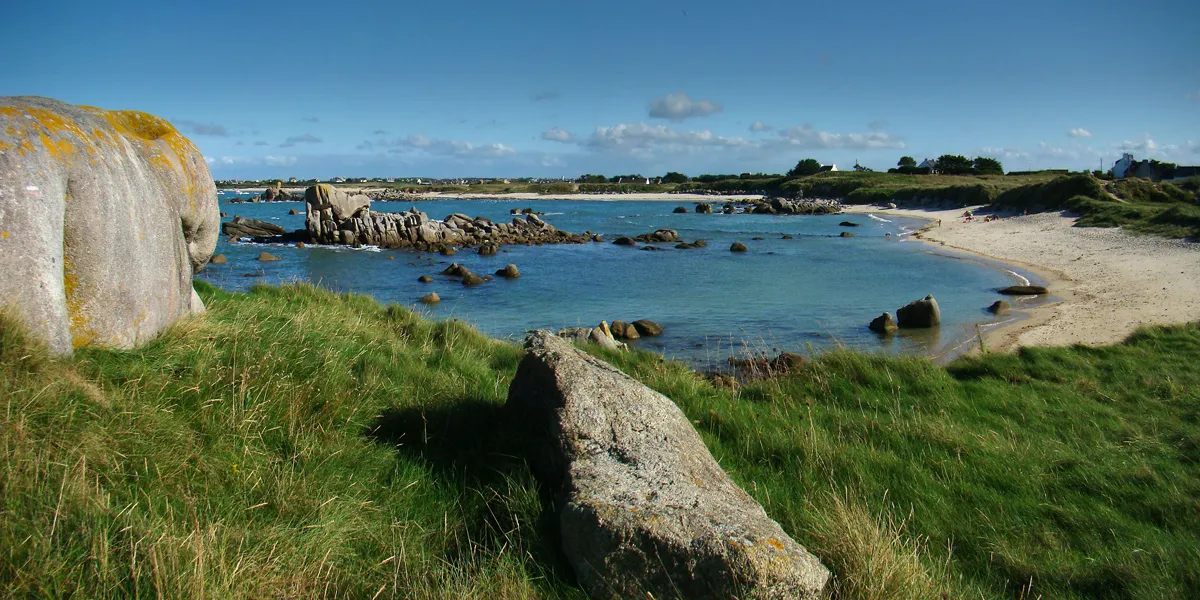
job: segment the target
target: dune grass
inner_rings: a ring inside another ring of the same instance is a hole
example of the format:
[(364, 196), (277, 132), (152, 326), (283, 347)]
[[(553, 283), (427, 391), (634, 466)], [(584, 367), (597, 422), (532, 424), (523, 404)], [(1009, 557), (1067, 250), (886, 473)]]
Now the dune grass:
[[(53, 358), (6, 315), (0, 319), (0, 583), (7, 596), (105, 598), (583, 598), (557, 549), (555, 518), (518, 452), (523, 428), (500, 410), (520, 355), (518, 347), (484, 338), (459, 322), (427, 322), (406, 309), (301, 285), (256, 288), (247, 294), (230, 294), (196, 282), (210, 313), (183, 321), (140, 350), (86, 350), (71, 358)], [(847, 599), (954, 598), (1193, 598), (1200, 590), (1200, 325), (1142, 330), (1124, 344), (1105, 348), (1036, 349), (960, 360), (943, 369), (925, 360), (833, 352), (807, 362), (794, 374), (729, 391), (653, 354), (592, 351), (672, 398), (688, 414), (719, 461), (797, 540), (819, 555), (837, 576), (835, 597)]]

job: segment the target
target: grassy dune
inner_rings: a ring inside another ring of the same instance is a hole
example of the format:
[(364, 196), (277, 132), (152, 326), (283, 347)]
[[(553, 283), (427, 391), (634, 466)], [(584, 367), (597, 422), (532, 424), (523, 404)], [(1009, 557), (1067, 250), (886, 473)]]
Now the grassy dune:
[[(582, 598), (556, 548), (555, 522), (518, 452), (523, 428), (499, 411), (521, 353), (515, 346), (486, 339), (458, 322), (431, 323), (402, 308), (300, 285), (230, 294), (197, 282), (210, 313), (184, 321), (138, 351), (86, 350), (69, 359), (52, 358), (6, 316), (0, 321), (0, 584), (9, 597), (312, 598)], [(839, 598), (1195, 598), (1200, 591), (1200, 325), (1140, 331), (1124, 344), (1106, 348), (1032, 349), (959, 361), (943, 369), (924, 360), (834, 352), (808, 362), (796, 374), (731, 390), (714, 387), (682, 366), (645, 353), (600, 355), (675, 400), (694, 422), (718, 460), (795, 538), (818, 554), (837, 575)]]

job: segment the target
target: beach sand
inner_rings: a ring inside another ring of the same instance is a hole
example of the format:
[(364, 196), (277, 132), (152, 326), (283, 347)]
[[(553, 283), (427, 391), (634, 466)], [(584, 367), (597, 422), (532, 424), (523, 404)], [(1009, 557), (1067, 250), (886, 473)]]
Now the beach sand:
[(961, 216), (965, 209), (934, 211), (886, 208), (875, 206), (846, 206), (846, 212), (904, 216), (931, 220), (927, 227), (913, 236), (932, 245), (996, 260), (1022, 268), (1044, 279), (1058, 301), (1029, 311), (1029, 318), (989, 332), (984, 339), (990, 350), (1004, 350), (1022, 346), (1072, 345), (1102, 345), (1120, 342), (1141, 325), (1176, 324), (1200, 320), (1200, 244), (1129, 234), (1119, 229), (1073, 227), (1075, 219), (1059, 212), (1010, 217), (985, 223), (982, 218), (991, 213), (972, 207), (976, 220), (964, 223)]

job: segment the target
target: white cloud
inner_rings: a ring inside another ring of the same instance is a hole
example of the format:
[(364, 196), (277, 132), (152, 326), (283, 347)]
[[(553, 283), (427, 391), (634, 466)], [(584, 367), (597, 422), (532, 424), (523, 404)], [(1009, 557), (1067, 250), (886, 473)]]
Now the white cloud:
[(532, 102), (538, 102), (556, 99), (560, 97), (560, 93), (553, 91), (543, 91), (535, 94), (532, 98)]
[(885, 132), (879, 131), (868, 133), (832, 133), (814, 130), (810, 125), (803, 125), (787, 129), (780, 132), (781, 141), (786, 145), (799, 148), (820, 149), (900, 149), (905, 147), (905, 143)]
[(1092, 137), (1091, 132), (1085, 129), (1081, 128), (1073, 128), (1068, 131), (1067, 135), (1070, 137), (1083, 138)]
[(1159, 149), (1159, 145), (1148, 132), (1142, 136), (1142, 139), (1134, 141), (1128, 140), (1112, 145), (1116, 148), (1126, 152), (1143, 152), (1149, 154), (1155, 154)]
[(686, 93), (674, 93), (652, 101), (649, 106), (649, 114), (650, 118), (664, 119), (676, 122), (695, 117), (701, 117), (721, 111), (723, 106), (706, 100), (693, 101)]
[(749, 126), (749, 130), (753, 132), (764, 132), (771, 131), (775, 128), (773, 126), (765, 124), (760, 121), (755, 121)]
[(597, 127), (591, 136), (581, 142), (590, 147), (600, 149), (643, 149), (655, 146), (694, 147), (730, 147), (745, 146), (750, 143), (743, 138), (732, 138), (714, 135), (711, 131), (678, 131), (663, 125), (650, 125), (643, 123), (635, 124), (620, 124), (610, 127)]
[(541, 137), (545, 140), (560, 142), (565, 143), (569, 143), (574, 140), (573, 136), (568, 132), (558, 127), (554, 127), (543, 132)]
[(204, 155), (204, 159), (206, 163), (212, 165), (215, 161), (214, 157), (205, 156)]

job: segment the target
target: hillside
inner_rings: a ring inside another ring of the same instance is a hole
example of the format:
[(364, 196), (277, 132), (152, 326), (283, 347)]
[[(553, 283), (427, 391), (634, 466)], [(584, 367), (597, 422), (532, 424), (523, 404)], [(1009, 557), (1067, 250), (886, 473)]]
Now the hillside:
[[(520, 355), (514, 345), (493, 341), (457, 322), (432, 323), (403, 308), (299, 285), (230, 294), (196, 282), (210, 313), (183, 321), (138, 351), (85, 350), (60, 360), (29, 341), (9, 317), (0, 319), (0, 495), (0, 585), (11, 597), (582, 598), (556, 551), (554, 524), (517, 448), (522, 428), (499, 411)], [(1200, 324), (1142, 331), (1116, 347), (1038, 349), (960, 360), (943, 369), (924, 360), (834, 352), (809, 361), (789, 377), (748, 384), (736, 390), (715, 386), (682, 366), (646, 353), (601, 356), (679, 403), (723, 466), (792, 536), (819, 555), (839, 579), (841, 599), (954, 597), (1061, 598), (1192, 598), (1200, 591)]]

